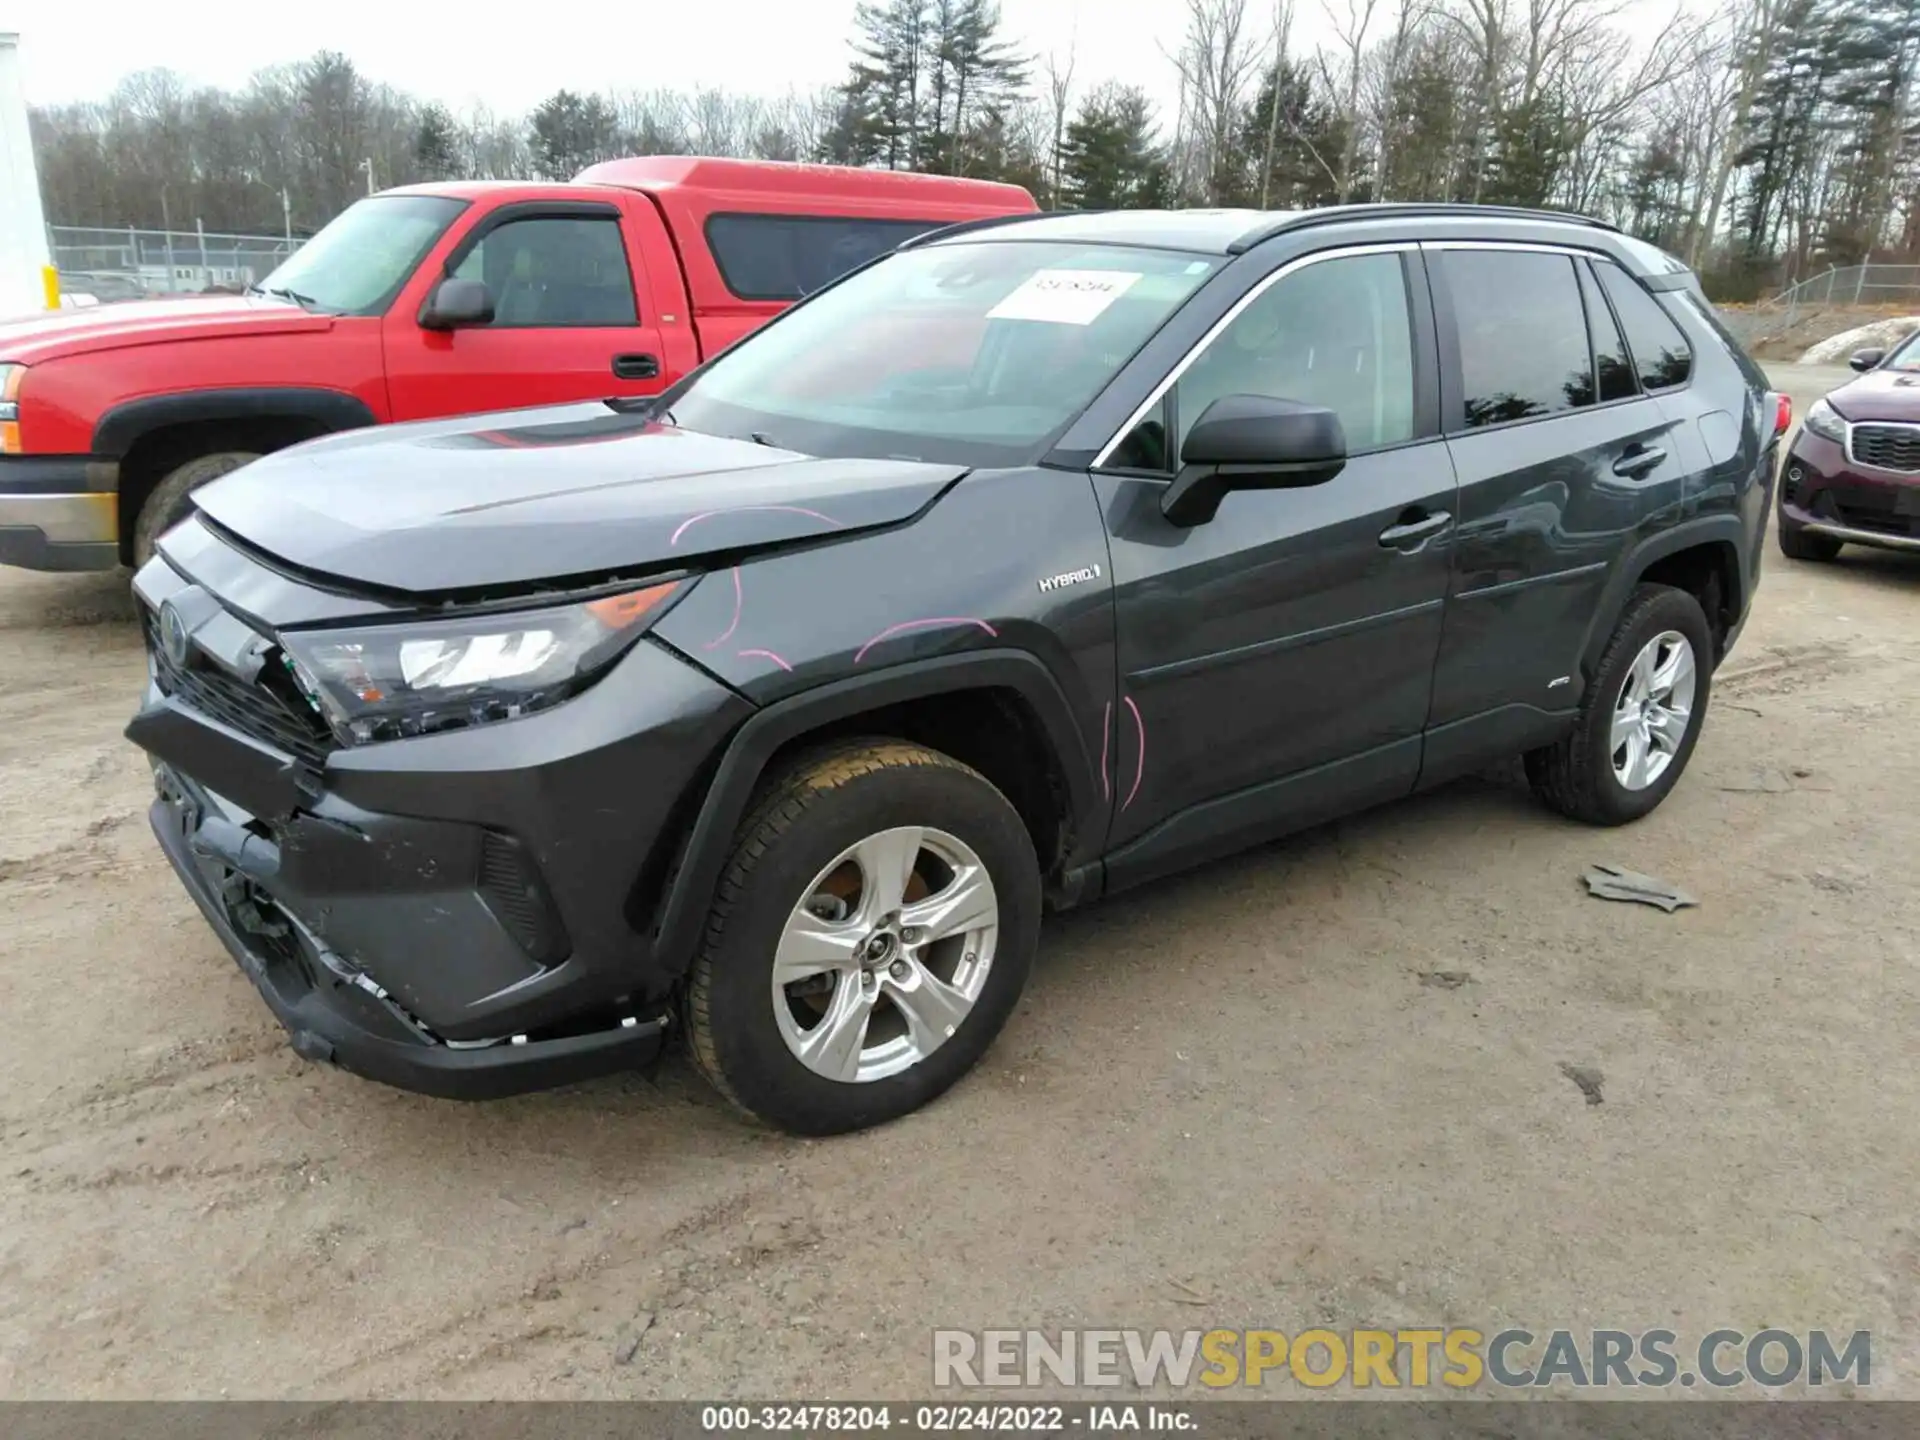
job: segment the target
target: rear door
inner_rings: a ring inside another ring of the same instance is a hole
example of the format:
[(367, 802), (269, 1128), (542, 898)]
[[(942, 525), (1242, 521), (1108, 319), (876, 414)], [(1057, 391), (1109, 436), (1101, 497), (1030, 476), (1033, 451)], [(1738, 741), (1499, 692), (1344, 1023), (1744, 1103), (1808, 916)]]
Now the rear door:
[[(612, 201), (569, 201), (508, 204), (483, 217), (453, 247), (416, 302), (395, 304), (387, 313), (384, 334), (390, 403), (396, 421), (552, 403), (657, 393), (665, 384), (659, 314), (636, 276), (623, 208)], [(427, 330), (419, 324), (420, 304), (445, 274), (485, 283), (496, 307), (492, 324), (449, 331)]]
[(1672, 524), (1682, 514), (1688, 439), (1657, 397), (1642, 389), (1605, 296), (1583, 253), (1549, 246), (1461, 242), (1427, 246), (1443, 360), (1443, 413), (1460, 489), (1459, 522), (1422, 779), (1426, 784), (1478, 765), (1488, 753), (1525, 748), (1552, 734), (1581, 697), (1580, 657), (1611, 563), (1644, 533)]

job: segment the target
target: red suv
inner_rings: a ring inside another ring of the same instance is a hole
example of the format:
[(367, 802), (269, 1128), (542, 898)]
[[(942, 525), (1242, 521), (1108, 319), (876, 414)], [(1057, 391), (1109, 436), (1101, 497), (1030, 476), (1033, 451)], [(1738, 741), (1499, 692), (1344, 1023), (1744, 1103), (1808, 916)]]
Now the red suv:
[(322, 434), (368, 425), (563, 402), (655, 394), (798, 299), (914, 235), (956, 223), (1035, 210), (1025, 189), (991, 182), (820, 166), (666, 156), (594, 165), (569, 184), (478, 182), (403, 187), (354, 204), (244, 296), (194, 297), (67, 311), (0, 326), (0, 563), (46, 570), (104, 569), (148, 559), (156, 536), (189, 513), (192, 490), (258, 456)]
[(1847, 544), (1920, 552), (1920, 333), (1888, 352), (1875, 347), (1853, 354), (1849, 365), (1862, 375), (1811, 405), (1790, 450), (1779, 493), (1778, 537), (1781, 550), (1791, 559), (1829, 561)]

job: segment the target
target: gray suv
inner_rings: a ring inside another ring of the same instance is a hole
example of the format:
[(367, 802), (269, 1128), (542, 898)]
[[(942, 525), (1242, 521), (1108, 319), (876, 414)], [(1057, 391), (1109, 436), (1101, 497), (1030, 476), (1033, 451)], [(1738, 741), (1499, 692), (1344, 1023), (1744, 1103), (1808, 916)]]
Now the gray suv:
[(1224, 211), (1012, 217), (921, 236), (833, 284), (658, 396), (338, 434), (269, 456), (206, 488), (136, 579), (149, 639), (150, 688), (127, 734), (153, 757), (156, 834), (187, 888), (304, 1055), (429, 1094), (482, 1098), (646, 1064), (680, 1030), (697, 1065), (742, 1108), (795, 1132), (837, 1132), (898, 1117), (942, 1092), (979, 1059), (1016, 1003), (1039, 941), (1041, 916), (1519, 754), (1543, 801), (1577, 820), (1612, 826), (1652, 811), (1679, 780), (1703, 726), (1712, 678), (1748, 613), (1784, 409), (1675, 260), (1591, 220), (1503, 209), (1381, 205), (1279, 215)]

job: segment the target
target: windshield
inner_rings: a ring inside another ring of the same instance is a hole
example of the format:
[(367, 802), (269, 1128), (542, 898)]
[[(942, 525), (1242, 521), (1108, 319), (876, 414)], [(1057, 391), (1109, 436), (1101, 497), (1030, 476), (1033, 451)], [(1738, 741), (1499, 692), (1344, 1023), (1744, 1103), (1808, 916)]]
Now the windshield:
[(669, 421), (684, 428), (762, 441), (816, 455), (922, 459), (972, 465), (1019, 464), (1075, 418), (1156, 330), (1222, 262), (1192, 254), (1097, 245), (978, 241), (907, 250), (849, 278), (727, 352), (669, 401)]
[(448, 197), (396, 195), (367, 198), (350, 206), (254, 288), (261, 291), (282, 293), (309, 307), (345, 314), (370, 315), (382, 313), (431, 247), (466, 203)]
[(1884, 362), (1881, 368), (1909, 373), (1920, 371), (1920, 331), (1915, 331), (1899, 344)]

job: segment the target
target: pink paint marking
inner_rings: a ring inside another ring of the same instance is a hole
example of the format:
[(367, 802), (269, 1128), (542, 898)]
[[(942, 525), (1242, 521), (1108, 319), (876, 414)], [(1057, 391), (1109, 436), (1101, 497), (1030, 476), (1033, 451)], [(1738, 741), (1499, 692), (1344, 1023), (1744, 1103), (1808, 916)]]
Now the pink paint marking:
[(1103, 724), (1102, 751), (1100, 770), (1103, 792), (1103, 799), (1111, 800), (1111, 789), (1109, 779), (1109, 745), (1111, 725), (1111, 702), (1107, 702), (1103, 709)]
[(749, 649), (738, 652), (738, 659), (756, 658), (768, 659), (785, 672), (792, 673), (793, 667), (781, 657), (773, 652), (762, 649)]
[(1144, 773), (1145, 750), (1146, 746), (1143, 720), (1136, 704), (1130, 696), (1124, 697), (1124, 703), (1132, 714), (1138, 734), (1139, 742), (1136, 776), (1126, 798), (1121, 807), (1123, 811), (1130, 806), (1138, 792)]
[(998, 638), (998, 633), (992, 625), (981, 619), (970, 617), (933, 617), (903, 622), (890, 626), (864, 643), (856, 653), (853, 663), (858, 664), (870, 649), (887, 639), (899, 634), (931, 628), (972, 625), (982, 630), (989, 636)]
[(724, 632), (702, 647), (707, 650), (712, 650), (728, 640), (735, 632), (740, 622), (743, 603), (742, 584), (740, 570), (737, 566), (730, 571), (734, 593), (734, 604), (732, 620)]
[(702, 512), (686, 519), (675, 529), (670, 538), (670, 546), (676, 546), (686, 531), (698, 523), (716, 516), (750, 512), (780, 512), (804, 515), (816, 519), (833, 528), (840, 528), (839, 522), (817, 511), (803, 507), (783, 505), (748, 505), (730, 509)]

